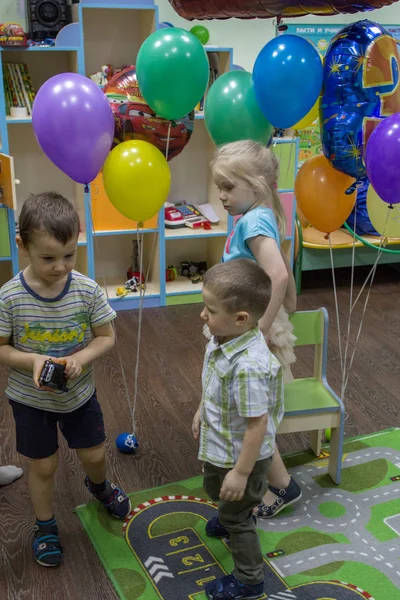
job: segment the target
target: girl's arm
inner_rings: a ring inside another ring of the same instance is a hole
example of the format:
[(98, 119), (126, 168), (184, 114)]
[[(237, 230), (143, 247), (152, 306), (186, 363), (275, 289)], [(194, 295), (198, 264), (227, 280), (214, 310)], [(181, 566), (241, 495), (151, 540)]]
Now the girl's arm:
[(286, 311), (290, 314), (296, 311), (297, 303), (297, 296), (296, 285), (293, 273), (290, 262), (285, 253), (282, 252), (282, 257), (285, 263), (287, 270), (289, 278), (286, 293), (284, 298), (283, 305)]
[(289, 278), (288, 270), (279, 247), (274, 239), (264, 236), (257, 236), (246, 241), (257, 262), (265, 271), (270, 276), (272, 284), (272, 296), (268, 307), (259, 324), (262, 332), (267, 335), (276, 316), (284, 301), (288, 284)]

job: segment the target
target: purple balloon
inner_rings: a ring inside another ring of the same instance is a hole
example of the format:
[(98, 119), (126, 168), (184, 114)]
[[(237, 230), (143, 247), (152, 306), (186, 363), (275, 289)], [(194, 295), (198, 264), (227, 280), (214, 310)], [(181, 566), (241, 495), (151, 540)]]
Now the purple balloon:
[(400, 113), (396, 113), (382, 121), (372, 133), (367, 144), (365, 159), (368, 177), (375, 191), (382, 200), (389, 204), (396, 204), (400, 203)]
[(51, 78), (42, 85), (37, 94), (33, 105), (32, 120), (36, 138), (43, 151), (57, 167), (78, 183), (87, 184), (94, 180), (103, 165), (112, 145), (114, 133), (114, 117), (106, 95), (94, 82), (84, 76), (74, 73), (62, 73)]
[(245, 69), (239, 65), (236, 64), (232, 64), (232, 66), (231, 70), (244, 71), (245, 71)]

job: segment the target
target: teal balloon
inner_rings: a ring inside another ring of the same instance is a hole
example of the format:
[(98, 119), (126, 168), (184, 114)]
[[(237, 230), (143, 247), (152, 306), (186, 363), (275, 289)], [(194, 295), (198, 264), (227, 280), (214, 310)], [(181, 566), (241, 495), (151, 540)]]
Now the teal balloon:
[(207, 87), (209, 75), (209, 64), (207, 55), (201, 43), (194, 35), (180, 28), (169, 28), (156, 31), (147, 38), (142, 45), (137, 56), (136, 69), (137, 78), (140, 89), (147, 103), (157, 115), (169, 120), (179, 119), (191, 112), (203, 97)]
[(205, 122), (207, 129), (215, 144), (219, 145), (245, 139), (250, 139), (266, 144), (270, 141), (274, 128), (264, 116), (257, 103), (253, 86), (251, 73), (244, 71), (231, 71), (219, 77), (212, 85), (206, 97), (205, 106)]
[(194, 36), (198, 38), (200, 42), (204, 45), (205, 43), (206, 45), (209, 40), (210, 36), (209, 32), (207, 28), (201, 25), (195, 25), (190, 31)]

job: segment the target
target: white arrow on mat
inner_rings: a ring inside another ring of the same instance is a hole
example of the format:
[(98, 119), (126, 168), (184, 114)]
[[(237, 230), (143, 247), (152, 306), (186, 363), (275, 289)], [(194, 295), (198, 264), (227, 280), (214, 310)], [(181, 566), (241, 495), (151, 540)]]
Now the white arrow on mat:
[(150, 556), (146, 561), (144, 564), (145, 564), (146, 568), (149, 568), (152, 564), (156, 562), (164, 564), (164, 560), (158, 557), (156, 557)]
[(154, 577), (155, 584), (159, 582), (161, 578), (166, 577), (170, 578), (174, 578), (173, 574), (169, 572), (167, 573), (163, 571), (162, 571)]
[(149, 570), (150, 575), (153, 576), (156, 572), (161, 571), (165, 571), (169, 572), (169, 570), (167, 566), (166, 565), (154, 564)]

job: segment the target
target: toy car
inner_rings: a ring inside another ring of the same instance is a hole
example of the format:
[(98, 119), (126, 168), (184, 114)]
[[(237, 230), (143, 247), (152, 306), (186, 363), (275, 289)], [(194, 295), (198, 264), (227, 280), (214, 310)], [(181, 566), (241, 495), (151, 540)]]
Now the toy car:
[(65, 376), (65, 369), (64, 365), (54, 362), (49, 359), (45, 361), (43, 368), (39, 377), (39, 384), (40, 386), (49, 388), (65, 392), (68, 390), (66, 386), (67, 380)]
[(197, 274), (202, 276), (207, 270), (207, 261), (203, 261), (199, 262), (189, 261), (182, 262), (180, 267), (181, 275), (186, 277), (190, 277)]
[(197, 274), (194, 275), (190, 277), (191, 281), (194, 284), (199, 283), (203, 281), (203, 277), (201, 275)]

